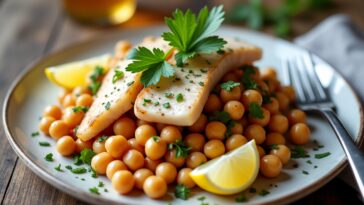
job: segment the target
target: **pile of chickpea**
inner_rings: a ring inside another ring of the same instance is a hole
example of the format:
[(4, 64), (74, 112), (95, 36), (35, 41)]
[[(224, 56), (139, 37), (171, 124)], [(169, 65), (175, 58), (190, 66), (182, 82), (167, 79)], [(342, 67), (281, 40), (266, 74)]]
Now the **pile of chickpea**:
[[(168, 184), (176, 183), (181, 184), (189, 188), (193, 188), (195, 184), (188, 174), (196, 167), (241, 146), (250, 140), (255, 139), (260, 157), (260, 174), (269, 178), (279, 176), (282, 166), (290, 160), (291, 154), (286, 144), (289, 139), (292, 144), (302, 145), (308, 143), (310, 136), (310, 130), (306, 123), (306, 115), (302, 110), (292, 108), (295, 98), (295, 92), (291, 86), (282, 86), (278, 80), (274, 69), (268, 68), (261, 75), (259, 70), (254, 67), (255, 73), (250, 77), (259, 85), (259, 89), (247, 89), (241, 84), (229, 91), (221, 88), (221, 83), (232, 81), (238, 82), (244, 71), (240, 69), (235, 69), (225, 75), (215, 89), (209, 96), (202, 113), (198, 119), (192, 126), (184, 127), (144, 121), (136, 118), (132, 110), (122, 116), (96, 138), (85, 142), (77, 138), (74, 133), (74, 128), (82, 122), (85, 112), (74, 112), (72, 108), (76, 106), (91, 106), (93, 97), (87, 87), (78, 87), (71, 91), (62, 91), (58, 99), (61, 106), (56, 105), (46, 106), (39, 127), (42, 132), (57, 140), (56, 149), (62, 156), (70, 156), (85, 149), (91, 149), (97, 154), (92, 158), (91, 167), (99, 174), (106, 175), (111, 181), (115, 190), (122, 194), (127, 194), (135, 188), (142, 190), (151, 198), (161, 198), (166, 194)], [(235, 122), (231, 130), (231, 136), (225, 136), (228, 126), (219, 121), (208, 121), (209, 117), (216, 111), (226, 111)], [(187, 157), (176, 157), (176, 148), (168, 149), (168, 144), (174, 143), (180, 139), (190, 149)], [(264, 118), (256, 118), (248, 112), (250, 103), (256, 103), (261, 106)], [(270, 93), (269, 103), (263, 103), (263, 93)], [(108, 136), (106, 140), (101, 139), (104, 135)]]

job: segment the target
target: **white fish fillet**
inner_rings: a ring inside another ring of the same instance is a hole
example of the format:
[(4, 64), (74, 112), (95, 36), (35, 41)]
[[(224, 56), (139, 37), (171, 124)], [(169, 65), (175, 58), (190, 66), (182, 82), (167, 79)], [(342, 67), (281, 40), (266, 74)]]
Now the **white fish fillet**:
[[(262, 54), (261, 49), (253, 45), (239, 41), (224, 39), (228, 41), (224, 48), (225, 54), (220, 54), (216, 53), (205, 55), (201, 55), (189, 61), (185, 67), (181, 68), (176, 68), (175, 78), (162, 79), (158, 85), (146, 88), (139, 93), (134, 106), (134, 110), (135, 114), (138, 118), (146, 121), (163, 123), (184, 126), (190, 126), (197, 120), (200, 115), (207, 100), (209, 93), (222, 77), (226, 73), (235, 68), (244, 64), (253, 62), (261, 58)], [(177, 102), (176, 98), (179, 93), (183, 96), (183, 101)], [(174, 97), (166, 97), (166, 93), (172, 93)]]
[[(84, 141), (86, 141), (94, 137), (110, 125), (125, 113), (132, 108), (135, 100), (138, 94), (143, 88), (143, 86), (140, 81), (140, 73), (132, 73), (125, 70), (128, 64), (132, 62), (131, 60), (124, 60), (122, 59), (117, 62), (116, 66), (107, 73), (97, 94), (96, 98), (79, 126), (77, 130), (77, 137)], [(149, 48), (158, 47), (165, 51), (169, 49), (169, 47), (167, 43), (158, 38), (147, 38), (139, 45)], [(124, 73), (124, 77), (114, 83), (112, 82), (115, 71), (115, 69), (122, 71)]]

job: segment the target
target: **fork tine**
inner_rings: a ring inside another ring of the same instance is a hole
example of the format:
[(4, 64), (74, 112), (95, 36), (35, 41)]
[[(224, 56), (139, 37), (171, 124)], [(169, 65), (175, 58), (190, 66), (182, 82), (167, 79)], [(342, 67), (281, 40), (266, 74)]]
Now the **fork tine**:
[(283, 73), (283, 80), (286, 85), (291, 85), (292, 83), (292, 81), (289, 69), (289, 62), (286, 58), (286, 60), (282, 60), (281, 63), (281, 65)]
[(292, 84), (296, 89), (297, 94), (298, 98), (299, 101), (304, 102), (306, 101), (306, 97), (303, 89), (301, 80), (300, 79), (297, 74), (297, 70), (293, 64), (293, 62), (289, 59), (285, 62), (287, 66), (287, 72), (290, 80)]
[(315, 94), (313, 88), (309, 79), (309, 77), (305, 68), (305, 65), (302, 58), (297, 56), (296, 55), (295, 60), (296, 66), (300, 75), (300, 79), (301, 79), (303, 84), (304, 92), (307, 96), (309, 101), (313, 102), (316, 98), (315, 99)]
[(314, 86), (313, 86), (315, 90), (316, 96), (321, 100), (327, 100), (327, 96), (325, 91), (317, 75), (314, 67), (314, 63), (312, 59), (312, 54), (309, 52), (305, 52), (304, 56), (303, 54), (303, 59), (306, 69), (307, 67), (307, 72), (309, 76), (309, 78), (311, 82)]

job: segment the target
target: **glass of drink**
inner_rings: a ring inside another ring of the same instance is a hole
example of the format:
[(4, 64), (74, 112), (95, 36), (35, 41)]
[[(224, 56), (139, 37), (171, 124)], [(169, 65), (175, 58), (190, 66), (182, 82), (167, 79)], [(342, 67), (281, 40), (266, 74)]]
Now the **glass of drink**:
[(112, 25), (119, 24), (126, 21), (133, 16), (136, 8), (136, 0), (63, 0), (63, 4), (66, 11), (70, 16), (79, 21), (85, 23), (103, 25)]

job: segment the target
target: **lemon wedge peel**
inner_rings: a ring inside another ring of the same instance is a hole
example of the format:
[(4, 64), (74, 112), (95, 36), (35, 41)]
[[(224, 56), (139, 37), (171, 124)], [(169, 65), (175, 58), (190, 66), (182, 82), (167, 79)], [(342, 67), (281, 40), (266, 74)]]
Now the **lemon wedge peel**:
[(96, 66), (100, 66), (104, 68), (104, 72), (108, 72), (108, 65), (111, 58), (111, 54), (103, 54), (105, 55), (98, 56), (91, 58), (79, 61), (72, 62), (60, 65), (49, 67), (45, 69), (45, 74), (50, 81), (55, 84), (66, 89), (72, 89), (78, 86), (83, 86), (87, 85), (86, 77), (93, 71)]
[(212, 193), (223, 195), (228, 195), (235, 194), (244, 190), (250, 186), (255, 180), (258, 174), (259, 170), (259, 154), (257, 150), (256, 145), (254, 139), (246, 144), (218, 158), (212, 160), (194, 169), (190, 174), (191, 177), (199, 187), (203, 189)]

